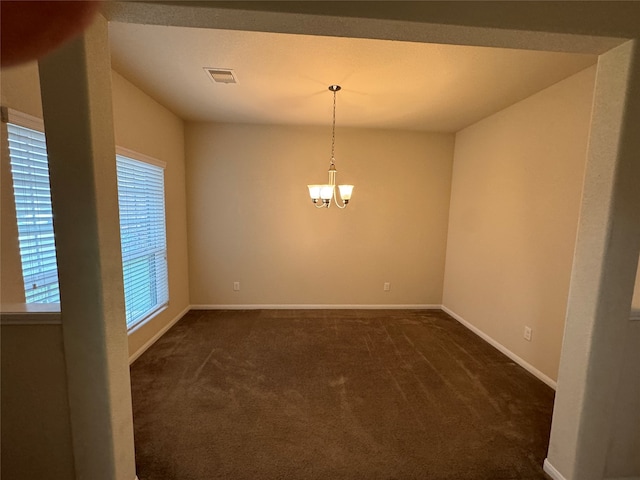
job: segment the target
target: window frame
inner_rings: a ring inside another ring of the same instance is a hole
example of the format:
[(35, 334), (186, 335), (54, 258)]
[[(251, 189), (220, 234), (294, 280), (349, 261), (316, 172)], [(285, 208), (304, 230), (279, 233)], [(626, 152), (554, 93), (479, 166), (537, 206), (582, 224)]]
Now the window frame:
[[(163, 311), (167, 309), (170, 303), (169, 278), (169, 264), (168, 259), (169, 253), (167, 237), (166, 198), (166, 171), (167, 163), (149, 156), (117, 145), (114, 159), (116, 170), (116, 183), (117, 181), (117, 156), (148, 164), (163, 169), (162, 197), (163, 195), (164, 247), (166, 267), (166, 302), (157, 305), (143, 316), (130, 323), (126, 323), (128, 335), (133, 332)], [(9, 140), (8, 123), (21, 127), (33, 130), (45, 135), (45, 146), (46, 144), (46, 134), (43, 120), (39, 118), (11, 108), (2, 107), (1, 111), (4, 133), (7, 143), (5, 152), (8, 156), (9, 168), (11, 168), (11, 157), (9, 151)], [(22, 257), (20, 256), (21, 278), (23, 287), (25, 287)], [(26, 290), (25, 292), (25, 305), (47, 305), (42, 303), (26, 302)], [(118, 197), (118, 214), (120, 218), (120, 202)], [(121, 255), (122, 253), (122, 233), (120, 233)], [(58, 270), (57, 259), (56, 255), (56, 276)], [(15, 189), (12, 193), (15, 203)], [(13, 175), (10, 182), (14, 188), (13, 181)], [(48, 305), (61, 305), (55, 302)], [(123, 265), (123, 282), (124, 280), (124, 263)], [(17, 210), (15, 214), (17, 223)], [(47, 153), (47, 164), (49, 159)], [(59, 278), (57, 284), (59, 285)]]
[[(166, 270), (166, 286), (167, 298), (165, 302), (157, 305), (151, 310), (141, 317), (130, 323), (127, 323), (127, 330), (129, 334), (134, 332), (160, 313), (168, 308), (170, 301), (169, 274), (168, 250), (166, 228), (166, 184), (165, 180), (167, 163), (150, 156), (120, 146), (116, 146), (116, 169), (117, 167), (117, 155), (135, 161), (148, 164), (163, 169), (163, 205), (164, 227), (165, 254)], [(121, 252), (122, 254), (122, 231), (120, 234)], [(120, 202), (118, 197), (118, 210), (120, 218)], [(123, 285), (124, 283), (124, 259), (123, 261)]]

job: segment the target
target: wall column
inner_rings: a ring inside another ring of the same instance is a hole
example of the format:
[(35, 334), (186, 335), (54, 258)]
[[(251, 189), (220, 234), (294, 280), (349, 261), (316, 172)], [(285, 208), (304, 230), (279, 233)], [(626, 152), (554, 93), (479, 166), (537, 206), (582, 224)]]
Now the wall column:
[(64, 349), (68, 379), (69, 399), (76, 479), (133, 480), (135, 475), (132, 414), (121, 260), (111, 86), (111, 76), (107, 21), (99, 14), (92, 25), (79, 37), (39, 62), (44, 119), (50, 168), (50, 177), (60, 285)]
[(568, 304), (563, 346), (548, 456), (545, 466), (546, 471), (554, 470), (568, 480), (599, 480), (604, 478), (608, 449), (614, 423), (615, 405), (623, 362), (623, 356), (640, 245), (640, 136), (637, 129), (640, 124), (640, 47), (637, 41), (630, 41), (600, 56), (597, 71), (593, 115), (581, 210)]

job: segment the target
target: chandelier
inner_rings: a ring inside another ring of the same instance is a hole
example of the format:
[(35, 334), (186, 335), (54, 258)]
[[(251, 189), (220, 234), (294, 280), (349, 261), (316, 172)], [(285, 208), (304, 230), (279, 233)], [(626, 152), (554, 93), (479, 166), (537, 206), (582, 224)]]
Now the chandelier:
[(330, 208), (332, 197), (337, 208), (345, 208), (349, 202), (354, 185), (337, 185), (339, 190), (342, 204), (339, 203), (335, 192), (337, 171), (335, 167), (335, 159), (334, 155), (335, 143), (335, 129), (336, 107), (336, 92), (342, 89), (340, 85), (331, 85), (327, 88), (333, 92), (333, 112), (332, 131), (331, 158), (328, 173), (328, 184), (320, 184), (308, 185), (309, 194), (316, 208)]

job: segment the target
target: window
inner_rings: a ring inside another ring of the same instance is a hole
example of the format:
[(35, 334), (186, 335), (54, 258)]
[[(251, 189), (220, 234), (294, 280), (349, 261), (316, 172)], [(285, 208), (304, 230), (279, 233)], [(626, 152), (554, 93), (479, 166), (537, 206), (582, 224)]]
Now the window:
[(160, 308), (168, 303), (168, 276), (166, 256), (165, 212), (164, 197), (164, 168), (153, 164), (132, 159), (127, 156), (117, 155), (118, 198), (119, 202), (122, 255), (127, 326), (131, 328)]
[(18, 231), (19, 246), (26, 299), (26, 303), (56, 303), (60, 302), (58, 280), (49, 180), (49, 173), (44, 133), (12, 123), (8, 123), (7, 127)]
[[(168, 271), (167, 267), (164, 190), (164, 165), (150, 158), (119, 148), (116, 159), (126, 317), (127, 327), (131, 329), (168, 304)], [(9, 109), (7, 128), (11, 168), (14, 189), (21, 261), (27, 303), (52, 303), (60, 301), (50, 192), (48, 162), (42, 121)]]

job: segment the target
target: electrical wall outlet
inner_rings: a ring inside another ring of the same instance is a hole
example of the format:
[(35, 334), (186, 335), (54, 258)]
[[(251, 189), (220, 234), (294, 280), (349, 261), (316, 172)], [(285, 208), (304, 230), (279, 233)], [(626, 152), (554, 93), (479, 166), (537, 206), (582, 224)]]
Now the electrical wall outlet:
[(531, 341), (532, 331), (531, 327), (525, 326), (524, 331), (524, 336), (525, 340), (530, 341)]
[(233, 283), (233, 290), (236, 291), (240, 291), (240, 282), (237, 282), (237, 281)]
[(383, 286), (383, 290), (386, 291), (390, 291), (390, 284), (389, 282), (385, 282)]

